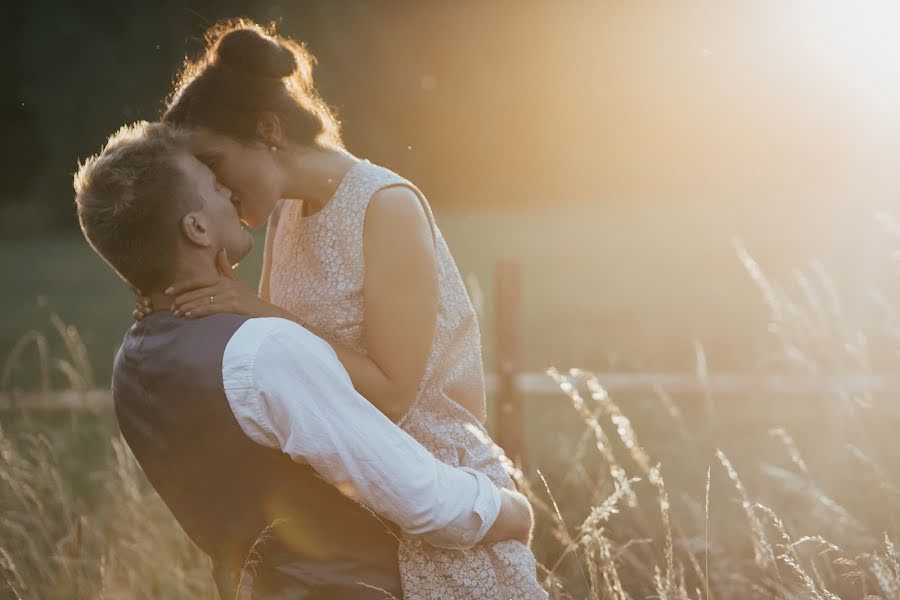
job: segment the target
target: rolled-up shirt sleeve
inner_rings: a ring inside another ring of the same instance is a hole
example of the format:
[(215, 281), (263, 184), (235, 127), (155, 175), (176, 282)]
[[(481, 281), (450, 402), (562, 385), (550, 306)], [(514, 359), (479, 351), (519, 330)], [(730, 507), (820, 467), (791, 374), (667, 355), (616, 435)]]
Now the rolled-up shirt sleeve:
[(259, 444), (280, 449), (296, 461), (309, 464), (329, 483), (412, 535), (421, 535), (430, 544), (446, 548), (468, 548), (480, 541), (496, 520), (500, 510), (500, 491), (483, 473), (464, 467), (455, 468), (438, 461), (429, 451), (391, 421), (354, 389), (351, 379), (329, 344), (299, 325), (283, 319), (265, 318), (247, 320), (230, 339), (223, 358), (223, 381), (230, 406), (244, 432)]

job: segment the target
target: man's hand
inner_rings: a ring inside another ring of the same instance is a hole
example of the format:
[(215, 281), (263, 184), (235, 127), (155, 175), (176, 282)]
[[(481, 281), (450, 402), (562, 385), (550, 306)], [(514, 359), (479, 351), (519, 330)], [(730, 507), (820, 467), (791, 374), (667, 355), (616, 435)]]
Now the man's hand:
[(527, 499), (521, 493), (504, 488), (500, 490), (501, 496), (501, 510), (496, 520), (480, 543), (494, 543), (513, 539), (521, 541), (527, 545), (530, 541), (534, 519), (531, 507)]

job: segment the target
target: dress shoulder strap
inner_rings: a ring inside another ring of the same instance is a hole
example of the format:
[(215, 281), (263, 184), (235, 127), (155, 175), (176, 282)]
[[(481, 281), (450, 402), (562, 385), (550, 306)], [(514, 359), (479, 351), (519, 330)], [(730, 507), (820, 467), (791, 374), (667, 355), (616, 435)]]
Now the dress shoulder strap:
[(359, 194), (355, 200), (355, 208), (354, 213), (355, 227), (359, 232), (361, 242), (366, 212), (372, 197), (379, 191), (393, 187), (405, 187), (413, 191), (418, 198), (427, 216), (432, 232), (433, 240), (437, 240), (439, 234), (434, 216), (430, 206), (423, 192), (414, 184), (407, 179), (387, 168), (367, 162), (366, 164), (361, 166), (359, 176), (362, 181), (359, 187)]

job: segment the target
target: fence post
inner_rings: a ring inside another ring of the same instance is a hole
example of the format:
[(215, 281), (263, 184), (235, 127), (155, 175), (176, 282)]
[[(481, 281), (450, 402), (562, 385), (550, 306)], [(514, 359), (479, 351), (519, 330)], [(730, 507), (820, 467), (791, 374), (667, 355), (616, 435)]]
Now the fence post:
[(495, 371), (498, 376), (498, 384), (494, 416), (496, 435), (496, 441), (510, 459), (520, 465), (524, 465), (525, 457), (524, 413), (520, 391), (517, 386), (517, 375), (521, 367), (521, 341), (520, 328), (521, 306), (520, 269), (517, 262), (508, 260), (499, 260), (495, 264)]

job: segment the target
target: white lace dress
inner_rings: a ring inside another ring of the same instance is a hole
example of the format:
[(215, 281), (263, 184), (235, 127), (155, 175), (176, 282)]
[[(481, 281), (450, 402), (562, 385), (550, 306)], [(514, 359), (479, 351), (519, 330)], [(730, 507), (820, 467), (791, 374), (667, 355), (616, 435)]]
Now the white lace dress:
[[(391, 171), (365, 160), (358, 162), (346, 173), (332, 198), (318, 213), (302, 218), (301, 203), (288, 201), (282, 208), (272, 246), (272, 258), (269, 285), (271, 301), (293, 313), (327, 339), (366, 353), (363, 289), (364, 276), (363, 227), (368, 202), (376, 191), (393, 186), (407, 186), (419, 196), (430, 220), (436, 244), (440, 298), (434, 341), (416, 400), (399, 424), (444, 463), (471, 467), (485, 473), (498, 486), (514, 489), (514, 485), (503, 465), (502, 451), (490, 440), (482, 424), (485, 416), (483, 374), (480, 336), (475, 313), (458, 270), (424, 196), (413, 184)], [(478, 546), (466, 551), (437, 549), (414, 537), (401, 534), (399, 563), (404, 595), (408, 600), (463, 598), (499, 600), (547, 598), (547, 594), (537, 582), (535, 557), (524, 543), (513, 541)], [(457, 393), (474, 393), (482, 400), (477, 416), (453, 399)]]

